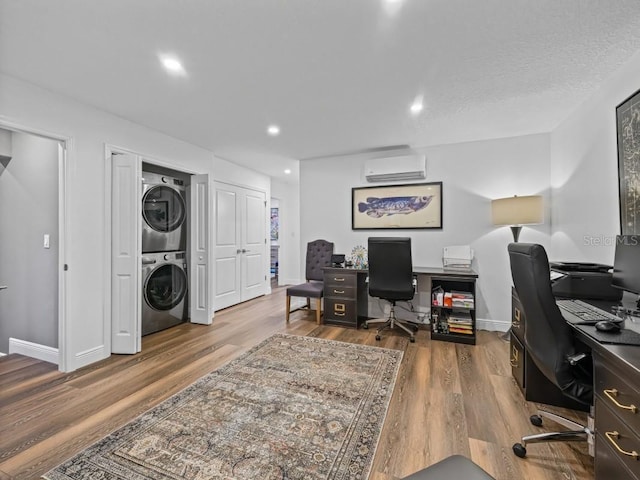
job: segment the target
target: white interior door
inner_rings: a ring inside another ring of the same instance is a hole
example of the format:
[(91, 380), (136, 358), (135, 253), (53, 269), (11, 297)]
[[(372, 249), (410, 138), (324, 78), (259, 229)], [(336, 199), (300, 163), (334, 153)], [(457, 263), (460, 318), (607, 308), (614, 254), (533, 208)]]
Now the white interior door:
[(265, 293), (265, 286), (268, 276), (265, 270), (267, 245), (266, 236), (266, 204), (265, 193), (248, 189), (244, 189), (242, 196), (243, 205), (241, 218), (242, 226), (241, 231), (242, 239), (241, 260), (242, 266), (241, 289), (241, 301), (252, 299)]
[(190, 235), (190, 322), (201, 324), (211, 324), (213, 316), (213, 288), (211, 284), (213, 280), (213, 264), (211, 260), (212, 251), (209, 224), (209, 219), (212, 211), (211, 186), (208, 174), (191, 176), (190, 197), (191, 212)]
[(216, 284), (215, 307), (218, 310), (264, 294), (268, 276), (266, 256), (267, 247), (266, 238), (266, 193), (232, 185), (216, 182), (215, 229), (215, 272)]
[(240, 283), (241, 275), (241, 268), (240, 257), (242, 246), (240, 229), (241, 225), (238, 221), (240, 217), (239, 188), (236, 186), (215, 182), (215, 204), (214, 208), (215, 228), (215, 309), (218, 310), (239, 303), (241, 299)]
[(140, 206), (141, 192), (141, 162), (138, 156), (125, 154), (113, 154), (112, 159), (112, 231), (111, 246), (112, 250), (111, 303), (111, 353), (128, 354), (138, 353), (141, 349), (141, 285), (140, 280), (141, 224)]

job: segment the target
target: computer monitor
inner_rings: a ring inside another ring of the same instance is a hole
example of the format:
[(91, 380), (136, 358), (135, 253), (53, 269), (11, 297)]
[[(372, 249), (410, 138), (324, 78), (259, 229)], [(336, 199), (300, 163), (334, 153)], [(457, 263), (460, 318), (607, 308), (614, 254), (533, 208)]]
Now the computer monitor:
[[(616, 238), (614, 265), (612, 279), (612, 286), (616, 287), (628, 292), (640, 295), (640, 235), (618, 235)], [(637, 308), (640, 309), (640, 298), (637, 304)]]

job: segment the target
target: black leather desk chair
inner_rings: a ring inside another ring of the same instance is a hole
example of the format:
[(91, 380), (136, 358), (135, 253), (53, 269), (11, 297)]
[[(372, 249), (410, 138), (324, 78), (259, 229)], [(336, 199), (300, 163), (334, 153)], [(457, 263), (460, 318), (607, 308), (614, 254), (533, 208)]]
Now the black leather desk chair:
[(334, 244), (325, 240), (320, 239), (307, 243), (306, 262), (306, 278), (307, 282), (299, 285), (289, 287), (286, 291), (286, 323), (289, 323), (291, 297), (306, 297), (306, 306), (294, 309), (293, 312), (302, 308), (310, 309), (310, 298), (316, 298), (316, 321), (318, 325), (321, 323), (321, 305), (323, 294), (323, 267), (327, 267), (331, 266), (331, 258), (334, 248)]
[(368, 241), (368, 261), (369, 295), (387, 300), (391, 303), (388, 319), (367, 320), (363, 326), (366, 330), (371, 324), (382, 324), (377, 331), (376, 340), (380, 340), (380, 333), (386, 328), (398, 327), (410, 335), (410, 342), (415, 342), (414, 331), (418, 331), (416, 326), (409, 327), (395, 318), (395, 305), (397, 301), (408, 301), (414, 298), (413, 271), (411, 248), (411, 239), (407, 237), (370, 237)]
[[(586, 405), (592, 405), (593, 397), (593, 371), (591, 365), (591, 358), (578, 350), (572, 330), (563, 317), (557, 305), (551, 288), (549, 264), (545, 249), (539, 244), (511, 243), (508, 247), (513, 282), (523, 307), (527, 322), (525, 334), (525, 342), (528, 352), (536, 367), (566, 396)], [(512, 447), (514, 452), (519, 457), (526, 457), (526, 444), (549, 441), (568, 441), (585, 440), (593, 435), (591, 429), (561, 416), (541, 410), (531, 418), (531, 423), (537, 426), (542, 424), (542, 417), (546, 417), (574, 430), (562, 432), (544, 433), (526, 436)]]

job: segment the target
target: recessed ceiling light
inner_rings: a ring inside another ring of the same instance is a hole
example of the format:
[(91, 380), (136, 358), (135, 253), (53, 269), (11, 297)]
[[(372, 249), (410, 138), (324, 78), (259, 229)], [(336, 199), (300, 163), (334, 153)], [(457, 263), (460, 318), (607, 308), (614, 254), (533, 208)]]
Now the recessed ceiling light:
[(172, 56), (161, 55), (160, 60), (165, 69), (169, 72), (173, 74), (179, 74), (181, 75), (186, 73), (180, 61), (176, 58)]
[(416, 97), (414, 101), (410, 107), (410, 110), (413, 115), (418, 115), (423, 109), (423, 98), (420, 94), (420, 96)]
[(289, 174), (291, 174), (291, 170), (290, 169), (286, 169), (285, 168), (284, 173), (288, 175)]
[(280, 127), (276, 125), (270, 125), (267, 130), (268, 134), (272, 136), (276, 136), (279, 135), (280, 131)]

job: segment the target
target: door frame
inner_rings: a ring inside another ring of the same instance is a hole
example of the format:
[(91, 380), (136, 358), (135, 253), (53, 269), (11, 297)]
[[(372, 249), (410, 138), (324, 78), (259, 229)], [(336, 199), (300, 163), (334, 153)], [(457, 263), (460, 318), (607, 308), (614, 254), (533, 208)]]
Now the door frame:
[(68, 366), (72, 364), (68, 347), (70, 334), (67, 322), (67, 288), (65, 270), (67, 263), (67, 240), (68, 222), (67, 205), (69, 205), (68, 178), (69, 165), (74, 157), (73, 142), (73, 137), (68, 136), (0, 119), (0, 128), (15, 132), (37, 136), (58, 142), (58, 271), (58, 370), (67, 372)]
[[(182, 172), (188, 175), (197, 175), (197, 172), (185, 168), (140, 152), (113, 144), (104, 143), (104, 179), (105, 183), (104, 194), (104, 206), (105, 210), (104, 219), (104, 226), (105, 238), (110, 239), (113, 231), (112, 206), (113, 187), (112, 182), (112, 154), (124, 154), (136, 156), (141, 166), (144, 163)], [(111, 283), (112, 271), (112, 257), (111, 244), (109, 240), (104, 247), (104, 285), (107, 301), (104, 302), (103, 317), (103, 324), (105, 343), (105, 350), (111, 354), (112, 348), (111, 340), (112, 330), (112, 309), (111, 305), (112, 293)], [(190, 267), (188, 276), (191, 286), (194, 273)], [(137, 288), (136, 293), (140, 304), (142, 294), (141, 289)], [(188, 213), (191, 217), (193, 207), (188, 200), (189, 211)], [(207, 217), (207, 228), (211, 233), (210, 220)], [(142, 252), (140, 247), (137, 255), (141, 261)], [(141, 346), (141, 336), (138, 340)]]

